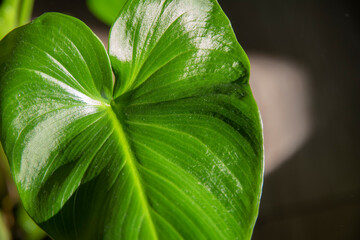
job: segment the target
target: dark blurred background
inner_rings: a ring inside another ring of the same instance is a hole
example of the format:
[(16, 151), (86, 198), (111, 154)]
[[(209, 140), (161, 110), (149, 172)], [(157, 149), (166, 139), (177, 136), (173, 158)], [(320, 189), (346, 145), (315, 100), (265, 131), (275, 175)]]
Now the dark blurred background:
[[(339, 0), (335, 1), (299, 0), (218, 0), (221, 6), (230, 19), (239, 41), (249, 56), (252, 68), (250, 81), (263, 118), (266, 153), (266, 166), (264, 186), (259, 216), (254, 232), (253, 239), (257, 240), (270, 239), (328, 239), (360, 239), (360, 148), (359, 144), (360, 102), (360, 42), (359, 9), (355, 1)], [(61, 1), (49, 0), (35, 0), (33, 16), (38, 16), (47, 11), (54, 11), (66, 13), (78, 17), (90, 26), (106, 44), (109, 27), (101, 23), (89, 12), (84, 1), (66, 0)]]
[[(254, 91), (263, 114), (266, 152), (266, 173), (259, 217), (252, 239), (360, 239), (360, 155), (359, 151), (360, 117), (360, 44), (359, 8), (355, 1), (297, 1), (293, 0), (283, 1), (278, 0), (266, 1), (257, 0), (247, 1), (228, 1), (224, 0), (220, 2), (232, 22), (239, 41), (249, 54), (253, 69), (251, 81), (257, 87)], [(293, 78), (279, 81), (273, 77), (283, 78), (286, 71), (292, 71)], [(268, 65), (275, 65), (271, 59), (278, 61), (284, 65), (267, 69)], [(292, 134), (298, 134), (298, 138), (294, 137), (288, 138)], [(267, 64), (258, 57), (266, 58)], [(283, 150), (280, 143), (288, 146)], [(262, 68), (266, 69), (264, 74), (260, 74)], [(267, 127), (278, 127), (278, 129), (267, 129)], [(262, 88), (261, 84), (267, 86), (267, 90)], [(272, 148), (280, 152), (274, 154)], [(275, 125), (281, 121), (283, 125)], [(296, 131), (300, 127), (303, 131)], [(291, 152), (285, 153), (291, 148)]]

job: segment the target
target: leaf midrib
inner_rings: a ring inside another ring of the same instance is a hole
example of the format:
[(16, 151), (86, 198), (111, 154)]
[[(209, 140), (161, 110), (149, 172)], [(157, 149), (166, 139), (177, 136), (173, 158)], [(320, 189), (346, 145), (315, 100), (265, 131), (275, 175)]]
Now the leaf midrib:
[(121, 119), (119, 119), (117, 115), (110, 106), (107, 111), (113, 125), (115, 134), (118, 138), (120, 147), (123, 151), (125, 159), (125, 164), (127, 164), (129, 168), (132, 178), (133, 176), (134, 186), (137, 191), (139, 199), (144, 210), (145, 216), (148, 220), (149, 226), (151, 233), (152, 239), (156, 240), (158, 239), (157, 232), (154, 225), (153, 220), (150, 213), (150, 208), (149, 203), (145, 194), (144, 186), (141, 182), (141, 178), (138, 170), (136, 166), (137, 162), (130, 145), (127, 139), (125, 132), (121, 123)]

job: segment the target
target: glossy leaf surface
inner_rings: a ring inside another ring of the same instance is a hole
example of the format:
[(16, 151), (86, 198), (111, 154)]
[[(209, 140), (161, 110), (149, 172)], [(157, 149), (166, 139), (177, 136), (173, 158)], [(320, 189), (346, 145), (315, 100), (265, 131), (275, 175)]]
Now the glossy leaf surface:
[[(259, 114), (248, 84), (249, 72), (248, 59), (235, 38), (229, 23), (216, 1), (203, 0), (171, 1), (127, 1), (111, 31), (109, 45), (109, 58), (102, 44), (83, 23), (71, 17), (59, 14), (45, 14), (31, 23), (12, 32), (0, 44), (0, 87), (1, 136), (24, 206), (32, 217), (55, 239), (249, 239), (256, 219), (262, 183), (262, 136)], [(116, 76), (114, 87), (110, 64)]]

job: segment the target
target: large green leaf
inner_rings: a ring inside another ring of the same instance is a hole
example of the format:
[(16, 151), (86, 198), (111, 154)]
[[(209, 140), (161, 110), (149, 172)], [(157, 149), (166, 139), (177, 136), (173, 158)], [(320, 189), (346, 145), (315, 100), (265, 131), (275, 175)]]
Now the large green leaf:
[[(55, 13), (45, 14), (31, 23), (12, 32), (0, 44), (0, 86), (1, 136), (20, 195), (28, 214), (56, 239), (249, 239), (257, 216), (262, 183), (263, 162), (262, 135), (259, 114), (248, 84), (249, 64), (245, 53), (237, 42), (228, 20), (215, 0), (186, 0), (176, 1), (127, 1), (111, 31), (109, 46), (109, 58), (102, 44), (83, 23), (71, 17)], [(115, 72), (115, 85), (113, 81), (110, 64)]]

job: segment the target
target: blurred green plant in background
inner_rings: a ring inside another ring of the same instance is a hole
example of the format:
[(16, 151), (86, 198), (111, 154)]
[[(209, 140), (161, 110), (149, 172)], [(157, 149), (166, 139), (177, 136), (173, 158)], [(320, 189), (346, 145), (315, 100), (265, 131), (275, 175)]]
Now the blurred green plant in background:
[(34, 0), (4, 0), (1, 5), (0, 8), (0, 39), (2, 39), (7, 33), (13, 29), (26, 23), (30, 20), (33, 7), (33, 4)]
[(92, 13), (95, 16), (104, 23), (110, 26), (113, 24), (118, 16), (121, 9), (126, 2), (127, 1), (119, 0), (87, 0), (87, 5), (89, 9)]

